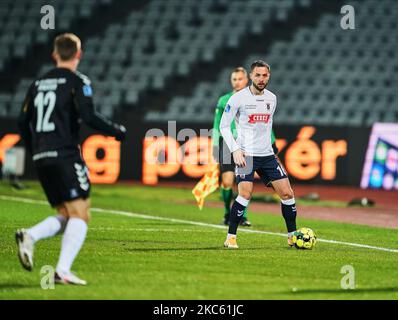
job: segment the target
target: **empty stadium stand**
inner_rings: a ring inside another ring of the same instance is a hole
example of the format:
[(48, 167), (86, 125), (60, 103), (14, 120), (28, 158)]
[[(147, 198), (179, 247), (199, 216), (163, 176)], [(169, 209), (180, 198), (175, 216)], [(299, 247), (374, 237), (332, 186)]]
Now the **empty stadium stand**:
[(43, 5), (52, 5), (57, 16), (62, 16), (62, 19), (57, 20), (56, 28), (63, 30), (68, 30), (71, 26), (72, 21), (77, 17), (90, 17), (94, 6), (100, 2), (106, 2), (111, 0), (84, 1), (74, 0), (63, 1), (21, 0), (17, 1), (9, 0), (2, 0), (0, 4), (0, 25), (1, 29), (0, 44), (0, 71), (2, 70), (8, 58), (13, 57), (24, 58), (29, 47), (36, 43), (45, 43), (50, 40), (51, 32), (44, 32), (40, 27), (41, 16), (40, 11)]
[[(38, 57), (45, 61), (50, 61), (51, 45), (53, 39), (58, 33), (69, 31), (74, 22), (79, 21), (79, 19), (89, 19), (97, 6), (111, 3), (113, 0), (96, 0), (90, 1), (70, 0), (66, 1), (48, 0), (21, 0), (17, 1), (9, 0), (1, 0), (0, 5), (0, 73), (3, 83), (13, 76), (14, 71), (12, 67), (6, 69), (7, 64), (12, 65), (13, 60), (24, 61), (28, 64), (33, 64), (36, 57), (34, 50), (40, 46), (47, 46), (47, 50), (42, 57)], [(21, 78), (13, 90), (9, 91), (4, 91), (5, 84), (0, 87), (0, 116), (16, 117), (19, 112), (20, 107), (25, 96), (28, 86), (32, 83), (33, 79), (44, 71), (52, 67), (51, 63), (42, 67), (33, 77)], [(41, 20), (44, 15), (41, 11), (41, 8), (46, 5), (50, 5), (54, 8), (55, 16), (55, 30), (43, 30), (41, 27)]]
[[(396, 92), (398, 63), (397, 55), (398, 41), (398, 2), (391, 0), (378, 1), (372, 0), (364, 1), (354, 0), (349, 3), (356, 8), (356, 30), (342, 30), (340, 26), (340, 12), (331, 13), (314, 11), (315, 25), (297, 25), (285, 35), (279, 31), (270, 39), (263, 35), (282, 25), (287, 28), (292, 24), (291, 13), (300, 8), (308, 12), (323, 0), (199, 0), (195, 1), (173, 0), (148, 0), (140, 9), (125, 12), (121, 19), (98, 21), (95, 12), (97, 6), (105, 4), (116, 6), (115, 0), (78, 1), (2, 0), (0, 4), (0, 73), (5, 79), (13, 59), (24, 60), (27, 65), (32, 57), (28, 54), (39, 44), (50, 46), (56, 32), (70, 30), (80, 16), (89, 19), (93, 31), (86, 36), (83, 44), (84, 56), (79, 69), (93, 80), (96, 106), (104, 114), (111, 117), (117, 112), (135, 112), (148, 122), (173, 120), (204, 123), (211, 123), (218, 96), (229, 91), (229, 75), (232, 65), (223, 65), (223, 51), (238, 52), (245, 39), (252, 36), (262, 40), (253, 52), (246, 48), (247, 55), (234, 61), (234, 65), (249, 66), (253, 59), (264, 58), (272, 66), (272, 77), (269, 88), (278, 95), (279, 108), (275, 116), (275, 124), (302, 124), (367, 126), (376, 121), (392, 122), (398, 120), (398, 96)], [(42, 62), (32, 75), (20, 77), (11, 90), (0, 89), (0, 117), (16, 117), (27, 89), (34, 78), (52, 67), (48, 50), (37, 57)], [(38, 26), (38, 11), (42, 4), (54, 5), (59, 21), (55, 32), (43, 32)], [(156, 105), (148, 104), (148, 96), (167, 96), (175, 78), (187, 83), (187, 89), (170, 98), (160, 99)], [(195, 73), (202, 64), (214, 66), (212, 80), (203, 79)]]
[[(249, 56), (241, 64), (247, 67), (255, 60), (261, 58), (269, 62), (272, 68), (272, 77), (269, 88), (277, 94), (279, 107), (275, 117), (275, 124), (302, 124), (368, 126), (376, 121), (387, 122), (398, 122), (398, 93), (396, 89), (398, 62), (397, 56), (398, 42), (397, 31), (398, 3), (392, 0), (383, 2), (373, 1), (352, 1), (351, 3), (356, 9), (356, 30), (343, 30), (340, 26), (340, 17), (338, 13), (323, 15), (314, 27), (302, 27), (296, 31), (292, 40), (284, 41), (275, 41), (269, 49), (265, 43), (263, 51)], [(211, 122), (214, 116), (214, 108), (220, 95), (230, 90), (229, 77), (231, 67), (222, 69), (216, 81), (199, 83), (191, 96), (178, 96), (171, 100), (164, 112), (149, 111), (146, 116), (146, 121), (158, 121), (165, 119), (198, 122)]]
[[(246, 33), (261, 33), (265, 22), (273, 15), (282, 20), (287, 18), (287, 11), (294, 6), (294, 0), (281, 0), (277, 2), (257, 0), (214, 1), (210, 0), (190, 1), (172, 0), (168, 1), (152, 0), (143, 10), (130, 13), (126, 21), (109, 25), (104, 35), (90, 37), (84, 44), (85, 54), (79, 70), (88, 75), (94, 81), (99, 110), (110, 117), (117, 106), (137, 104), (141, 93), (147, 90), (162, 90), (168, 78), (175, 73), (178, 75), (188, 77), (193, 64), (203, 61), (212, 61), (220, 47), (237, 48), (240, 40)], [(22, 79), (12, 96), (9, 114), (13, 116), (17, 113), (19, 103), (31, 79)], [(38, 74), (52, 66), (45, 65), (39, 70)], [(253, 14), (258, 14), (258, 18), (252, 19)], [(301, 0), (304, 5), (309, 1)]]

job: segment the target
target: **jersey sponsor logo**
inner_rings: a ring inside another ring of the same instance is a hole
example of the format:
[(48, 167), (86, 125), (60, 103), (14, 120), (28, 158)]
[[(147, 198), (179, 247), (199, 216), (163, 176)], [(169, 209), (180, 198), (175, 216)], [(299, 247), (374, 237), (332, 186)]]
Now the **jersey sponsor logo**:
[(230, 112), (231, 108), (232, 107), (228, 104), (225, 109), (226, 114), (227, 113)]
[(84, 86), (83, 87), (83, 92), (84, 96), (88, 97), (92, 97), (93, 93), (92, 88), (90, 85), (86, 85)]
[(249, 115), (249, 123), (260, 123), (258, 122), (268, 123), (270, 118), (270, 114), (253, 114)]

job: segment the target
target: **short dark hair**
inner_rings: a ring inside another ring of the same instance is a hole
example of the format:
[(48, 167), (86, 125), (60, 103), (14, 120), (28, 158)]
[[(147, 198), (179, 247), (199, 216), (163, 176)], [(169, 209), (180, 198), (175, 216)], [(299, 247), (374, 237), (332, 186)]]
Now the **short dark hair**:
[(267, 67), (269, 72), (270, 72), (270, 68), (269, 63), (268, 65), (265, 61), (261, 60), (258, 60), (254, 61), (251, 65), (251, 72), (257, 67)]
[(80, 44), (80, 39), (75, 35), (70, 33), (66, 33), (60, 35), (55, 38), (54, 45), (54, 51), (59, 55), (61, 60), (64, 61), (68, 61), (74, 58), (76, 54), (80, 48), (81, 42)]

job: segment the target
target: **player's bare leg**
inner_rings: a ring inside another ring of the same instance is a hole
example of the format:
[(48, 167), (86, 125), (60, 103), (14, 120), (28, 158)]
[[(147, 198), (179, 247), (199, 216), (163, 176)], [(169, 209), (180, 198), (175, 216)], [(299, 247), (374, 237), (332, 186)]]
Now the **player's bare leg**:
[(88, 199), (79, 199), (67, 202), (64, 203), (65, 209), (66, 207), (67, 214), (69, 218), (78, 218), (84, 220), (87, 224), (90, 222), (91, 218), (90, 209), (91, 205), (91, 201), (88, 197)]
[(62, 232), (65, 228), (68, 218), (66, 210), (62, 205), (56, 207), (58, 214), (57, 216), (52, 216), (47, 218), (38, 224), (27, 230), (21, 229), (16, 232), (16, 240), (18, 247), (18, 255), (20, 262), (25, 270), (32, 271), (34, 263), (34, 246), (37, 241), (48, 238), (52, 237)]
[(57, 283), (67, 284), (86, 285), (86, 281), (80, 279), (71, 272), (71, 267), (84, 242), (87, 231), (87, 225), (90, 220), (90, 199), (79, 199), (63, 203), (69, 219), (63, 236), (61, 251), (58, 263), (56, 268), (55, 281)]
[(288, 245), (293, 246), (292, 236), (294, 232), (297, 228), (296, 224), (296, 220), (297, 212), (296, 207), (293, 190), (292, 189), (288, 178), (284, 178), (276, 181), (272, 181), (272, 185), (277, 193), (281, 199), (281, 208), (282, 214), (285, 220), (288, 232)]
[(226, 241), (225, 240), (224, 246), (228, 248), (238, 248), (237, 241), (237, 231), (239, 223), (243, 216), (245, 208), (248, 206), (253, 190), (253, 182), (243, 181), (238, 184), (238, 188), (239, 194), (234, 203), (231, 210), (230, 221), (228, 233)]

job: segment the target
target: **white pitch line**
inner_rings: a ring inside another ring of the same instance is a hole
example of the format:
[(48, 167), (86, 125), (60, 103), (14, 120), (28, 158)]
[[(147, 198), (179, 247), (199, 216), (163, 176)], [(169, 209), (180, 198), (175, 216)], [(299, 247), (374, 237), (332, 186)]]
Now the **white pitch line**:
[(210, 233), (214, 231), (212, 230), (196, 229), (186, 229), (178, 228), (180, 229), (170, 228), (128, 228), (122, 227), (118, 228), (112, 227), (90, 227), (90, 230), (97, 231), (129, 231), (150, 232), (188, 232), (193, 233), (191, 232), (202, 233)]
[[(171, 218), (161, 217), (142, 214), (135, 213), (124, 211), (107, 209), (97, 208), (91, 208), (92, 212), (107, 213), (117, 215), (150, 220), (154, 220), (172, 222), (213, 228), (220, 229), (225, 229), (228, 227), (225, 226), (193, 221)], [(394, 249), (354, 243), (333, 240), (321, 239), (317, 239), (317, 241), (327, 243), (343, 245), (347, 246), (356, 247), (389, 252), (398, 253), (398, 249)], [(1, 200), (18, 202), (34, 204), (43, 205), (49, 204), (45, 201), (31, 199), (25, 198), (8, 196), (0, 195)], [(285, 233), (280, 233), (265, 231), (258, 230), (240, 229), (239, 232), (262, 234), (287, 237)]]

